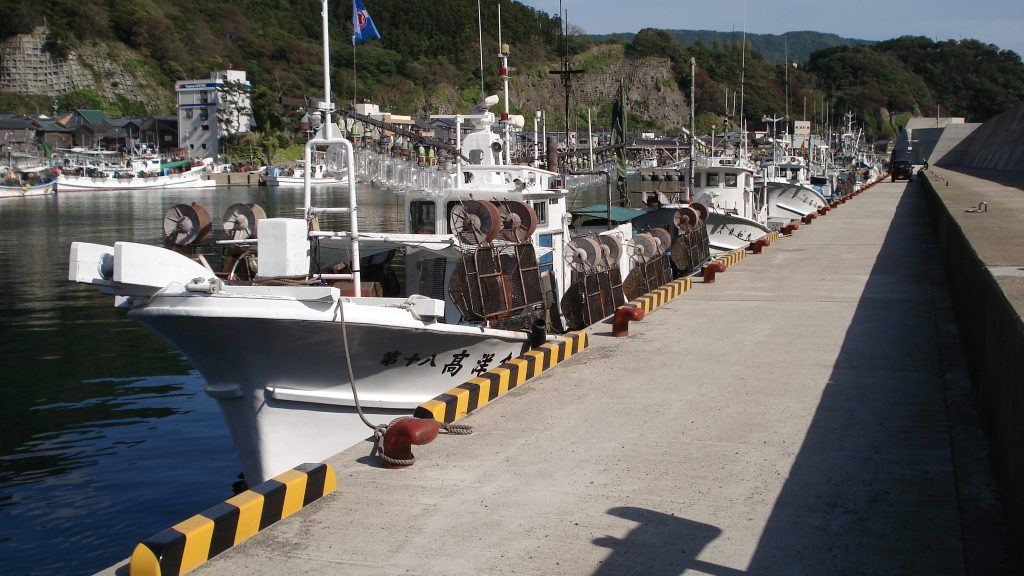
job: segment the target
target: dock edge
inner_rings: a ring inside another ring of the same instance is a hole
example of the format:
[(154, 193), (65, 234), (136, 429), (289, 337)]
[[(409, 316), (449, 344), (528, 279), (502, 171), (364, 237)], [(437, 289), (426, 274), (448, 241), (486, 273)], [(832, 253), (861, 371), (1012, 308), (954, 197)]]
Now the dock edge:
[(323, 463), (300, 465), (181, 522), (172, 527), (142, 541), (135, 548), (130, 559), (129, 572), (132, 576), (175, 576), (189, 572), (227, 549), (238, 544), (278, 521), (291, 515), (312, 502), (336, 490), (337, 484), (335, 472), (331, 466)]

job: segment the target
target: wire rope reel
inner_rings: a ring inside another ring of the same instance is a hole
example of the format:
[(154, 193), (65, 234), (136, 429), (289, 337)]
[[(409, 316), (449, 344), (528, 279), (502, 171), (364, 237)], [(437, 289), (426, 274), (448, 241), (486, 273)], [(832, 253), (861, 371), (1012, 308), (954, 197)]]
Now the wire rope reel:
[(670, 233), (664, 228), (656, 227), (647, 231), (647, 233), (657, 240), (656, 256), (660, 256), (666, 254), (669, 250), (671, 246), (671, 242), (672, 238)]
[(509, 242), (520, 243), (528, 242), (539, 225), (539, 220), (534, 210), (528, 203), (519, 201), (503, 201), (498, 204), (501, 222), (501, 227), (497, 237)]
[(623, 251), (622, 240), (618, 235), (610, 234), (601, 234), (597, 238), (601, 246), (605, 269), (611, 270), (617, 267)]
[(648, 233), (644, 232), (636, 235), (630, 240), (630, 247), (631, 255), (636, 259), (645, 262), (649, 261), (659, 255), (659, 240)]
[(187, 246), (201, 243), (208, 239), (212, 233), (211, 219), (208, 211), (201, 205), (197, 203), (189, 204), (178, 204), (170, 208), (164, 215), (163, 228), (166, 240), (175, 246)]
[(265, 211), (258, 204), (252, 203), (248, 204), (236, 203), (228, 207), (222, 218), (222, 226), (230, 240), (245, 240), (257, 237), (258, 222), (266, 217)]
[(569, 242), (564, 253), (564, 258), (566, 263), (572, 270), (582, 273), (590, 273), (596, 270), (603, 262), (603, 252), (601, 243), (593, 237), (578, 237)]
[(700, 214), (692, 205), (678, 209), (673, 215), (673, 224), (680, 233), (691, 233), (701, 220)]
[(688, 206), (698, 213), (699, 217), (698, 225), (707, 221), (707, 219), (709, 212), (708, 208), (702, 204), (698, 202), (693, 202)]
[(482, 245), (490, 242), (498, 235), (502, 228), (501, 217), (497, 207), (490, 202), (471, 200), (455, 205), (449, 216), (449, 224), (451, 232), (464, 244), (475, 245)]

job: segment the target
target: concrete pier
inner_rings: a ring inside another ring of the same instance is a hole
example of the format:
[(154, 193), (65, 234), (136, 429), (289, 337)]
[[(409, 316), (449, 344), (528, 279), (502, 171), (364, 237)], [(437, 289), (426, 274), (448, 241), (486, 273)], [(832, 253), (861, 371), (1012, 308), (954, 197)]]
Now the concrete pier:
[(337, 472), (337, 490), (194, 570), (201, 575), (324, 572), (338, 574), (767, 574), (1001, 574), (1010, 572), (998, 500), (989, 472), (988, 450), (970, 394), (968, 374), (923, 193), (916, 182), (878, 185), (720, 274), (714, 284), (700, 284), (629, 326), (630, 336), (614, 339), (606, 323), (592, 328), (589, 348), (460, 421), (476, 428), (471, 436), (443, 436), (429, 445), (415, 447), (416, 465), (405, 469), (383, 469), (365, 443), (327, 460)]
[(215, 173), (210, 175), (211, 179), (215, 180), (218, 187), (243, 186), (256, 186), (261, 182), (262, 174), (257, 172), (225, 172), (223, 173)]

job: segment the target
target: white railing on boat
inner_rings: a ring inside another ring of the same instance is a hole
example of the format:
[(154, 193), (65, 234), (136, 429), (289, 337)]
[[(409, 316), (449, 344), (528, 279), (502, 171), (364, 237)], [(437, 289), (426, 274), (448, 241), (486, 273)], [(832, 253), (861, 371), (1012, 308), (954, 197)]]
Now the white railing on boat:
[[(349, 237), (351, 241), (351, 256), (353, 269), (350, 277), (353, 285), (353, 297), (361, 297), (361, 279), (357, 201), (354, 166), (354, 146), (348, 139), (337, 137), (311, 139), (304, 145), (304, 162), (306, 167), (311, 165), (313, 147), (320, 146), (340, 145), (345, 149), (346, 159), (347, 184), (349, 189), (349, 207), (313, 207), (312, 202), (311, 175), (309, 170), (304, 171), (303, 187), (304, 193), (304, 217), (308, 222), (312, 216), (317, 214), (340, 213), (349, 213)], [(308, 236), (312, 238), (319, 235), (311, 231)]]

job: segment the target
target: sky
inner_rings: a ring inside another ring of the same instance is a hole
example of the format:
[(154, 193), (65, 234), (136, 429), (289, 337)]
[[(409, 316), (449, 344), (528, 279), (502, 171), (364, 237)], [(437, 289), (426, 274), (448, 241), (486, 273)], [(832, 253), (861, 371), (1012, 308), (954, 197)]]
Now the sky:
[[(636, 32), (644, 28), (716, 30), (726, 32), (745, 30), (750, 33), (771, 34), (805, 30), (838, 34), (844, 37), (872, 40), (884, 40), (906, 35), (925, 36), (937, 41), (948, 40), (974, 39), (1014, 51), (1024, 58), (1024, 0), (861, 0), (840, 2), (833, 0), (777, 0), (773, 2), (742, 0), (695, 1), (691, 0), (561, 0), (562, 9), (568, 11), (568, 22), (590, 34)], [(518, 0), (524, 4), (554, 16), (559, 12), (560, 0)]]

